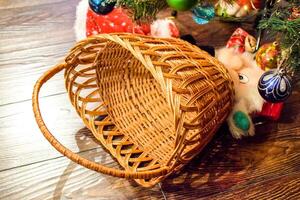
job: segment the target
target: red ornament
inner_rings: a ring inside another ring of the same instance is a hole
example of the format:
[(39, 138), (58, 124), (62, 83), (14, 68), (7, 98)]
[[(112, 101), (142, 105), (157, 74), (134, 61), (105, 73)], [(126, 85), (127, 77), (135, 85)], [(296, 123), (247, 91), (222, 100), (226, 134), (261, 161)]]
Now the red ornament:
[(262, 8), (264, 3), (264, 0), (238, 0), (237, 3), (238, 5), (242, 6), (246, 6), (249, 8), (247, 9), (253, 10), (257, 10)]
[(144, 35), (148, 35), (150, 32), (150, 25), (148, 24), (138, 25), (134, 23), (133, 23), (132, 19), (128, 16), (122, 8), (115, 8), (113, 11), (106, 15), (98, 15), (98, 14), (94, 12), (89, 8), (87, 13), (86, 28), (86, 35), (87, 37), (93, 35), (95, 35), (103, 33), (113, 33), (120, 32), (135, 33)]

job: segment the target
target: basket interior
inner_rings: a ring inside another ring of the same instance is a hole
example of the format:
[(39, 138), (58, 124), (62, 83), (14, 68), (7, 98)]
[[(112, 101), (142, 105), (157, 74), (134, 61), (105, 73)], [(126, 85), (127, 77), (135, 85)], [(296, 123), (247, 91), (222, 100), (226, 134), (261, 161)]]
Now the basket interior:
[[(103, 145), (118, 161), (122, 167), (131, 172), (145, 172), (167, 166), (171, 170), (169, 174), (151, 179), (140, 179), (134, 180), (145, 187), (150, 187), (160, 181), (173, 172), (177, 171), (196, 155), (200, 152), (203, 147), (208, 143), (220, 125), (226, 118), (231, 108), (233, 100), (232, 82), (226, 70), (221, 64), (204, 52), (180, 40), (173, 39), (167, 40), (138, 37), (139, 38), (123, 35), (118, 38), (104, 35), (79, 43), (66, 59), (68, 66), (65, 72), (66, 86), (72, 103), (85, 124)], [(176, 149), (175, 143), (181, 144)], [(172, 101), (169, 106), (167, 99)], [(176, 138), (178, 132), (180, 137)]]
[(128, 136), (141, 150), (148, 153), (158, 162), (162, 165), (166, 164), (174, 151), (175, 143), (175, 129), (174, 118), (171, 110), (163, 93), (159, 84), (141, 62), (135, 58), (131, 52), (117, 44), (109, 43), (99, 57), (99, 62), (97, 68), (98, 84), (101, 97), (106, 106), (109, 115), (116, 126), (123, 134)]

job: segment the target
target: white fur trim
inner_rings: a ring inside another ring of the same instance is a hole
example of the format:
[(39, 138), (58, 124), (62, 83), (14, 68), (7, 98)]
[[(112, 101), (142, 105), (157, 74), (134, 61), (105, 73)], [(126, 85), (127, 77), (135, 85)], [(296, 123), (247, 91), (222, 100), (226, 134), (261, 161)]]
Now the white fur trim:
[(86, 38), (86, 23), (88, 8), (89, 7), (88, 0), (83, 0), (78, 4), (76, 12), (76, 19), (75, 21), (74, 28), (77, 42), (78, 41)]

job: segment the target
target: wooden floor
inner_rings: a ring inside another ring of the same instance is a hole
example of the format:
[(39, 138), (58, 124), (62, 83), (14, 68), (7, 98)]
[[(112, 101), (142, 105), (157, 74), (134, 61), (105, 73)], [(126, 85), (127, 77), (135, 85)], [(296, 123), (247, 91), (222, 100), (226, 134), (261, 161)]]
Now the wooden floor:
[[(69, 161), (54, 150), (42, 136), (34, 120), (31, 105), (31, 95), (34, 83), (43, 72), (60, 61), (74, 43), (74, 33), (72, 27), (74, 22), (75, 10), (78, 0), (0, 0), (0, 199), (133, 199), (284, 199), (300, 199), (300, 95), (298, 86), (293, 95), (286, 104), (281, 118), (278, 123), (269, 122), (257, 127), (257, 136), (237, 142), (229, 135), (226, 125), (218, 132), (213, 140), (202, 153), (198, 156), (180, 173), (169, 178), (162, 183), (161, 188), (157, 186), (150, 189), (141, 188), (132, 182), (99, 174), (81, 167)], [(112, 166), (117, 166), (113, 159), (109, 156), (93, 138), (91, 134), (84, 126), (69, 103), (64, 87), (62, 73), (49, 83), (42, 92), (41, 106), (51, 130), (56, 133), (57, 138), (74, 151), (87, 158)], [(215, 22), (213, 26), (196, 27), (187, 16), (180, 18), (186, 33), (193, 33), (203, 45), (207, 44), (219, 46), (224, 44), (234, 29), (233, 25), (221, 25)], [(251, 29), (251, 25), (245, 27)]]

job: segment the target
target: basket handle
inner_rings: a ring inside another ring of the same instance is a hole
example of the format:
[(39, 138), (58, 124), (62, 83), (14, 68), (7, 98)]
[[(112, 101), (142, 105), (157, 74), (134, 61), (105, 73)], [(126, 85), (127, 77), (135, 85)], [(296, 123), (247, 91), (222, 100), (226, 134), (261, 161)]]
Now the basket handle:
[(159, 169), (153, 170), (146, 172), (126, 172), (125, 170), (121, 170), (104, 166), (100, 164), (86, 159), (73, 152), (60, 143), (51, 133), (44, 122), (40, 111), (39, 104), (39, 93), (42, 86), (50, 79), (56, 74), (66, 68), (67, 64), (65, 62), (64, 64), (60, 64), (54, 67), (42, 75), (36, 83), (34, 89), (32, 99), (32, 104), (35, 118), (38, 125), (45, 138), (47, 139), (54, 148), (62, 154), (67, 157), (74, 162), (87, 168), (99, 172), (116, 177), (122, 178), (141, 179), (148, 179), (166, 175), (169, 171), (167, 167), (164, 167)]

